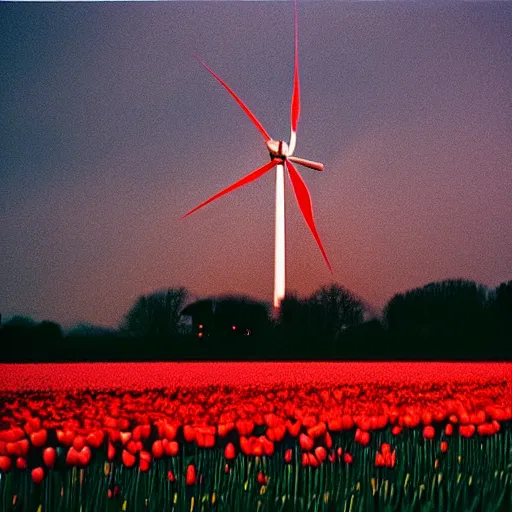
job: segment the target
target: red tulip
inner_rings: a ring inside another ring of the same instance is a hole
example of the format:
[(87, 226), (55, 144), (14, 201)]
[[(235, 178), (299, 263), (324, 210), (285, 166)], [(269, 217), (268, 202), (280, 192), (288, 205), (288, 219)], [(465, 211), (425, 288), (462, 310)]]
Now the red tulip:
[(467, 425), (459, 425), (459, 434), (463, 436), (468, 438), (473, 436), (475, 432), (476, 428), (473, 424), (469, 424)]
[(7, 442), (5, 445), (5, 451), (7, 455), (14, 456), (21, 456), (19, 444), (18, 446), (19, 441), (17, 442)]
[(36, 485), (41, 483), (44, 477), (44, 473), (43, 468), (39, 467), (36, 468), (31, 471), (32, 480)]
[(336, 451), (338, 457), (341, 457), (343, 453), (343, 451), (342, 447), (338, 447)]
[(48, 447), (44, 449), (43, 454), (43, 460), (46, 466), (50, 469), (54, 467), (56, 460), (56, 452), (54, 448), (52, 447)]
[(125, 445), (125, 449), (131, 453), (135, 455), (138, 451), (138, 446), (136, 442), (132, 440), (131, 440)]
[(252, 449), (251, 445), (246, 437), (242, 436), (240, 436), (240, 446), (241, 450), (245, 455), (249, 455), (252, 453)]
[(396, 450), (394, 450), (391, 452), (390, 459), (391, 457), (391, 462), (388, 466), (394, 468), (396, 464)]
[(193, 426), (191, 425), (184, 425), (183, 430), (183, 434), (186, 441), (186, 442), (191, 443), (196, 439), (196, 432)]
[(126, 431), (128, 432), (120, 431), (119, 434), (119, 436), (123, 445), (125, 445), (129, 442), (132, 437), (132, 432)]
[(164, 440), (162, 443), (164, 450), (166, 454), (167, 455), (172, 457), (177, 455), (179, 452), (179, 446), (178, 442), (174, 441), (166, 442), (168, 440)]
[(460, 421), (460, 422), (462, 425), (466, 425), (470, 423), (470, 419), (468, 414), (467, 412), (463, 412), (459, 415)]
[[(18, 457), (15, 464), (18, 469), (22, 470), (27, 468), (27, 460), (22, 457)], [(1, 469), (1, 465), (0, 467)]]
[(435, 435), (435, 428), (430, 425), (426, 426), (425, 426), (423, 430), (423, 437), (427, 439), (433, 439)]
[(233, 460), (235, 457), (235, 449), (233, 443), (232, 444), (231, 442), (227, 444), (224, 451), (224, 455), (227, 460)]
[(155, 440), (152, 445), (152, 453), (155, 459), (157, 459), (162, 458), (163, 454), (163, 450), (162, 441), (160, 440)]
[(229, 422), (225, 424), (219, 424), (218, 427), (218, 434), (220, 437), (224, 437), (228, 435), (229, 432), (235, 428), (235, 423), (233, 422)]
[(287, 449), (284, 454), (284, 459), (286, 463), (291, 463), (292, 459), (292, 451), (291, 449)]
[(470, 415), (470, 419), (471, 423), (473, 423), (477, 425), (484, 423), (486, 420), (486, 413), (482, 410), (480, 410)]
[(308, 457), (309, 461), (308, 461), (310, 466), (314, 467), (318, 467), (320, 465), (321, 461), (319, 461), (313, 453), (306, 453), (305, 455)]
[(331, 449), (333, 445), (332, 437), (331, 436), (329, 432), (326, 432), (324, 438), (325, 446), (329, 449)]
[(453, 425), (450, 423), (448, 423), (445, 428), (445, 433), (447, 436), (451, 436), (453, 433)]
[(306, 415), (302, 420), (302, 425), (307, 429), (314, 427), (317, 423), (317, 417), (314, 415)]
[(273, 428), (278, 425), (278, 420), (277, 416), (273, 413), (269, 413), (264, 415), (264, 420), (267, 426), (271, 428)]
[(142, 429), (141, 425), (137, 425), (133, 428), (132, 433), (132, 439), (135, 441), (140, 441), (141, 439)]
[(73, 466), (78, 464), (78, 453), (72, 445), (68, 450), (67, 454), (66, 455), (66, 463), (69, 465)]
[(494, 434), (494, 429), (492, 424), (490, 423), (482, 423), (477, 426), (477, 431), (480, 436), (490, 435)]
[(120, 440), (121, 438), (121, 434), (119, 430), (115, 429), (109, 429), (108, 432), (108, 436), (111, 442), (116, 442)]
[(285, 437), (286, 433), (286, 427), (283, 423), (282, 425), (278, 425), (272, 429), (273, 431), (274, 438), (273, 440), (277, 442), (280, 442)]
[(189, 464), (186, 471), (186, 484), (190, 486), (191, 485), (193, 485), (196, 481), (196, 473), (194, 465), (190, 464)]
[(16, 442), (16, 443), (18, 447), (19, 454), (24, 457), (26, 456), (29, 450), (29, 441), (26, 439), (21, 439)]
[(6, 430), (0, 431), (1, 437), (0, 435), (0, 440), (4, 441), (5, 442), (15, 442), (25, 437), (25, 433), (24, 430), (19, 427), (11, 427), (10, 429)]
[(37, 431), (30, 434), (30, 437), (32, 445), (38, 448), (39, 448), (43, 447), (46, 443), (47, 439), (47, 433), (46, 429), (41, 429)]
[(91, 457), (91, 451), (89, 447), (88, 446), (84, 446), (78, 453), (78, 464), (83, 467), (87, 466), (89, 464)]
[(432, 413), (428, 411), (424, 411), (422, 414), (421, 418), (424, 426), (427, 426), (432, 424)]
[(117, 421), (117, 428), (124, 431), (128, 430), (130, 425), (129, 420), (126, 418), (118, 418)]
[(82, 449), (85, 445), (86, 441), (85, 437), (81, 435), (77, 435), (74, 439), (72, 444), (76, 451), (81, 451)]
[(168, 479), (170, 482), (174, 482), (175, 481), (175, 477), (174, 473), (170, 470), (168, 472)]
[(314, 441), (308, 436), (304, 434), (300, 434), (299, 439), (299, 444), (302, 450), (307, 451), (311, 450), (312, 449), (314, 445)]
[(124, 465), (128, 467), (132, 467), (135, 463), (136, 459), (135, 455), (124, 449), (123, 448), (122, 455), (122, 461)]
[(359, 443), (359, 444), (366, 445), (368, 444), (370, 440), (370, 435), (368, 431), (362, 430), (358, 428), (355, 433), (355, 441)]
[(289, 420), (287, 420), (286, 423), (286, 427), (288, 431), (292, 437), (297, 437), (299, 434), (301, 426), (301, 422), (299, 421), (295, 421), (297, 422), (293, 423)]
[(326, 449), (322, 446), (317, 446), (314, 451), (316, 458), (321, 462), (323, 462), (327, 457), (327, 453)]
[(254, 429), (254, 423), (250, 420), (240, 419), (236, 421), (236, 427), (239, 433), (239, 435), (243, 436), (247, 436), (251, 435)]
[(10, 470), (12, 463), (11, 459), (9, 456), (1, 455), (0, 458), (0, 470), (3, 470), (1, 471), (6, 472)]
[(112, 429), (116, 429), (117, 427), (117, 421), (113, 418), (106, 416), (103, 422), (103, 423), (106, 428)]
[(274, 443), (266, 438), (265, 436), (261, 436), (260, 438), (260, 442), (262, 446), (264, 454), (268, 456), (272, 456), (274, 452)]
[(335, 418), (328, 420), (328, 427), (330, 431), (334, 432), (338, 432), (342, 430), (343, 430), (343, 424), (341, 418)]
[(372, 423), (370, 418), (366, 417), (362, 417), (359, 423), (360, 430), (367, 431), (371, 430), (372, 427)]
[(448, 443), (446, 441), (442, 441), (440, 444), (440, 448), (441, 452), (445, 453), (448, 449)]
[(375, 461), (375, 466), (380, 467), (384, 466), (385, 462), (385, 461), (384, 457), (382, 453), (377, 452), (376, 454)]
[(391, 453), (391, 446), (387, 443), (382, 443), (381, 447), (381, 451), (384, 456), (387, 453)]
[(345, 453), (343, 457), (346, 464), (351, 464), (353, 462), (353, 458), (349, 453)]
[(259, 472), (257, 476), (257, 480), (258, 484), (263, 485), (264, 485), (268, 482), (268, 478), (261, 472)]
[(342, 422), (344, 431), (345, 430), (350, 430), (352, 429), (354, 425), (354, 421), (352, 417), (353, 416), (347, 415), (349, 414), (344, 414), (342, 417)]
[(108, 460), (111, 461), (114, 459), (116, 451), (114, 445), (113, 446), (110, 442), (108, 443), (107, 456)]
[(323, 435), (326, 433), (327, 427), (325, 423), (321, 422), (307, 429), (307, 435), (313, 439), (315, 439)]
[(250, 438), (251, 448), (251, 454), (255, 456), (259, 456), (263, 455), (263, 448), (262, 444), (256, 441), (256, 438), (252, 437)]
[(141, 426), (141, 438), (143, 439), (147, 439), (150, 437), (151, 433), (151, 425), (147, 423), (142, 425)]
[(150, 469), (151, 463), (151, 455), (149, 452), (142, 450), (139, 455), (139, 467), (142, 472), (148, 471)]
[(400, 426), (396, 425), (392, 428), (392, 434), (395, 436), (399, 435), (401, 433), (402, 429)]
[(98, 449), (103, 445), (104, 439), (104, 434), (103, 430), (97, 430), (93, 432), (92, 432), (87, 436), (86, 440), (88, 445), (96, 449)]

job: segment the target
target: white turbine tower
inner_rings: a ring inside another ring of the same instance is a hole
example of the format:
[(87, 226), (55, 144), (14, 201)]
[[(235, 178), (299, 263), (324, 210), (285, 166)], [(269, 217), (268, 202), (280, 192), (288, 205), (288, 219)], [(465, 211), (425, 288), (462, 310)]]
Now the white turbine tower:
[(332, 269), (315, 226), (310, 195), (306, 185), (292, 162), (321, 172), (325, 167), (320, 163), (293, 156), (296, 144), (297, 128), (300, 115), (300, 89), (298, 69), (298, 22), (296, 0), (294, 0), (295, 26), (294, 67), (294, 81), (291, 105), (291, 132), (289, 144), (281, 140), (273, 140), (254, 115), (229, 86), (200, 59), (196, 57), (199, 61), (231, 95), (244, 111), (263, 136), (270, 155), (270, 162), (264, 165), (202, 203), (187, 213), (182, 218), (186, 217), (218, 198), (240, 187), (257, 179), (276, 166), (276, 200), (274, 286), (273, 305), (276, 313), (279, 309), (280, 303), (285, 295), (285, 220), (284, 197), (284, 173), (285, 165), (300, 209), (307, 224), (331, 272)]

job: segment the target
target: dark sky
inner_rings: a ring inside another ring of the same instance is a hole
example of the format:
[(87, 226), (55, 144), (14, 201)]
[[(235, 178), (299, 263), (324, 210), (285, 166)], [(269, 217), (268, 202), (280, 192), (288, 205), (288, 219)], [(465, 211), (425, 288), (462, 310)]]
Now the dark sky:
[[(239, 94), (274, 138), (288, 140), (293, 54), (293, 8), (291, 2), (164, 2), (158, 3), (0, 4), (0, 311), (4, 317), (19, 313), (68, 325), (83, 321), (115, 327), (138, 296), (168, 286), (187, 286), (196, 296), (238, 292), (271, 301), (273, 286), (274, 173), (218, 201), (180, 222), (183, 213), (269, 160), (262, 137), (235, 102), (192, 56), (197, 53)], [(317, 226), (335, 273), (331, 275), (299, 212), (287, 182), (287, 288), (305, 295), (334, 280), (380, 308), (397, 292), (445, 278), (467, 278), (492, 287), (512, 278), (512, 3), (502, 2), (424, 3), (299, 1), (299, 41), (302, 106), (296, 155), (325, 163), (325, 173), (299, 168), (311, 192)]]

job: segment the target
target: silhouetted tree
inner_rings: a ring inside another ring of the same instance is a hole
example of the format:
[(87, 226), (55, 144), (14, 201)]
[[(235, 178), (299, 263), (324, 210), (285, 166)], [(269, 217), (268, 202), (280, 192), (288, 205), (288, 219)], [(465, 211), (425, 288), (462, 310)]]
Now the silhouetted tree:
[(296, 293), (287, 293), (281, 302), (276, 327), (276, 334), (275, 351), (276, 355), (282, 358), (297, 358), (307, 357), (310, 348), (309, 317), (309, 311), (305, 299), (301, 299)]
[(315, 336), (319, 341), (323, 341), (328, 354), (339, 356), (350, 347), (340, 347), (339, 343), (345, 330), (363, 322), (365, 308), (363, 302), (352, 293), (340, 285), (334, 283), (327, 286), (322, 287), (316, 291), (305, 301), (308, 311), (309, 330), (310, 336)]
[(16, 315), (12, 317), (9, 320), (4, 323), (4, 326), (19, 327), (27, 327), (29, 328), (37, 326), (37, 322), (31, 318), (26, 316), (20, 315)]
[(81, 323), (73, 326), (67, 332), (67, 336), (74, 337), (81, 337), (87, 336), (87, 337), (115, 335), (119, 333), (116, 329), (108, 328), (103, 326), (86, 323)]
[(182, 288), (170, 288), (166, 290), (157, 291), (147, 295), (139, 297), (126, 315), (120, 329), (123, 334), (149, 339), (158, 340), (159, 343), (177, 341), (183, 333), (185, 326), (185, 322), (181, 314), (189, 295), (186, 289)]
[(469, 357), (475, 355), (478, 350), (478, 344), (488, 329), (486, 324), (488, 319), (487, 303), (489, 291), (483, 286), (469, 280), (446, 280), (441, 282), (430, 283), (423, 287), (414, 289), (394, 296), (384, 308), (384, 319), (398, 352), (410, 355), (426, 355), (433, 358), (448, 357)]
[(58, 323), (46, 320), (39, 323), (36, 327), (37, 331), (36, 336), (44, 340), (58, 340), (62, 339), (63, 335), (62, 328)]
[(495, 290), (489, 302), (489, 321), (492, 325), (495, 339), (495, 349), (497, 353), (508, 354), (508, 357), (512, 357), (512, 281), (508, 281), (500, 284)]

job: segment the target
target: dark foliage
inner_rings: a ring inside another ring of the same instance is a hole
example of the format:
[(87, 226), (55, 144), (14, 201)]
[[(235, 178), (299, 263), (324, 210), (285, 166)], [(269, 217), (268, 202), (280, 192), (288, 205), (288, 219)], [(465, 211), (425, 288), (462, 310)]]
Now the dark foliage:
[(490, 360), (512, 360), (512, 281), (500, 284), (494, 291), (467, 280), (446, 280), (395, 295), (385, 307), (382, 320), (369, 317), (369, 308), (351, 292), (336, 284), (323, 287), (306, 298), (290, 294), (283, 299), (278, 318), (272, 318), (270, 304), (241, 296), (228, 296), (203, 299), (187, 304), (189, 294), (182, 288), (172, 288), (139, 297), (128, 312), (120, 329), (116, 330), (84, 325), (76, 326), (65, 335), (59, 325), (50, 321), (37, 322), (25, 317), (15, 317), (0, 326), (1, 361), (10, 362), (62, 361), (179, 361), (208, 360)]

